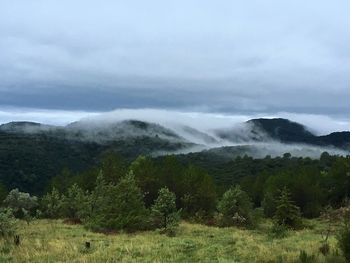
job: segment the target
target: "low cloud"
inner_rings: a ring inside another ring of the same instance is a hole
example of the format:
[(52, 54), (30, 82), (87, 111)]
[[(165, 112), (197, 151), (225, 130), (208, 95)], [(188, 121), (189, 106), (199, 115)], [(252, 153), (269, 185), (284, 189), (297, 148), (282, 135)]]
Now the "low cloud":
[(86, 122), (109, 123), (132, 119), (156, 123), (177, 130), (182, 126), (188, 126), (206, 132), (219, 128), (229, 128), (254, 118), (286, 118), (304, 125), (310, 130), (318, 135), (322, 135), (337, 131), (350, 131), (350, 120), (343, 118), (332, 118), (328, 116), (282, 112), (275, 114), (252, 114), (250, 115), (236, 114), (209, 113), (197, 111), (181, 111), (171, 110), (147, 109), (120, 109), (108, 112), (65, 111), (59, 110), (47, 110), (27, 108), (8, 108), (0, 108), (0, 123), (5, 123), (13, 121), (30, 121), (56, 125), (66, 125), (72, 122), (77, 121)]

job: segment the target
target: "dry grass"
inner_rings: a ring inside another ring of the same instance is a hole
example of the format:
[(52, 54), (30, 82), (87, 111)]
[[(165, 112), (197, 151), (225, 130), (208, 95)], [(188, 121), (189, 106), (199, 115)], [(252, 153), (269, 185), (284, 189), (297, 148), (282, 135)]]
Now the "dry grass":
[[(21, 244), (18, 248), (3, 241), (0, 242), (0, 262), (26, 263), (31, 262), (45, 263), (52, 262), (79, 262), (83, 263), (102, 262), (250, 262), (296, 262), (301, 249), (317, 256), (317, 262), (325, 262), (324, 257), (318, 252), (321, 238), (320, 234), (323, 224), (317, 221), (309, 221), (310, 227), (301, 231), (291, 233), (284, 239), (273, 239), (267, 234), (270, 224), (265, 222), (258, 230), (243, 230), (235, 228), (218, 228), (186, 223), (181, 224), (176, 237), (168, 237), (155, 232), (147, 232), (132, 234), (125, 234), (107, 235), (88, 232), (81, 225), (68, 225), (56, 220), (36, 220), (28, 226), (22, 222), (18, 231), (21, 238)], [(332, 250), (335, 250), (336, 242), (332, 236), (330, 240)], [(91, 242), (91, 249), (85, 249), (85, 241)]]

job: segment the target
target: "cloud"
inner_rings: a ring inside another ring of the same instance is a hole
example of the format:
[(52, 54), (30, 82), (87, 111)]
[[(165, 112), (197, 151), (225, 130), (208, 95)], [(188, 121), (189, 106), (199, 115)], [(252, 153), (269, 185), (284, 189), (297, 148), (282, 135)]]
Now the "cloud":
[(158, 0), (143, 1), (87, 1), (49, 0), (27, 1), (14, 0), (0, 2), (0, 105), (82, 111), (107, 111), (117, 108), (153, 108), (194, 111), (202, 108), (209, 112), (249, 115), (284, 112), (293, 112), (303, 114), (329, 115), (344, 119), (350, 111), (348, 100), (350, 96), (350, 37), (348, 33), (350, 19), (347, 13), (350, 4), (347, 0), (323, 1), (301, 1), (283, 2), (275, 0), (259, 1), (186, 1), (166, 2)]
[(12, 121), (32, 121), (46, 124), (61, 125), (65, 125), (75, 121), (87, 122), (108, 123), (132, 119), (156, 123), (173, 129), (176, 131), (180, 131), (179, 127), (188, 126), (206, 132), (219, 128), (229, 128), (254, 118), (272, 118), (279, 117), (286, 118), (304, 125), (310, 130), (316, 134), (321, 135), (336, 131), (350, 131), (350, 119), (340, 118), (332, 118), (328, 116), (321, 115), (301, 114), (296, 113), (280, 112), (275, 115), (265, 113), (253, 114), (233, 114), (211, 113), (196, 111), (188, 111), (164, 110), (147, 108), (141, 109), (118, 109), (113, 111), (103, 112), (72, 111), (54, 110), (47, 110), (28, 108), (10, 108), (0, 108), (0, 124)]

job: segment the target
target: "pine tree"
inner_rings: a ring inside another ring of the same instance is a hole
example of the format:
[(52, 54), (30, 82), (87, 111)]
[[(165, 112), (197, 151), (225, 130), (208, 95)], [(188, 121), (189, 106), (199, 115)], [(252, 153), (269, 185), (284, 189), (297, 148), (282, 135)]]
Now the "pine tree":
[(284, 187), (276, 201), (276, 210), (274, 218), (275, 219), (277, 224), (279, 225), (283, 225), (295, 228), (299, 227), (301, 224), (301, 218), (300, 211), (299, 207), (295, 205), (293, 201), (291, 199), (291, 195), (288, 189)]
[(41, 207), (45, 216), (49, 218), (59, 218), (61, 214), (62, 206), (62, 200), (61, 195), (57, 189), (53, 188), (51, 192), (43, 196), (41, 200)]
[(105, 232), (119, 230), (131, 231), (142, 230), (146, 228), (148, 217), (148, 212), (143, 201), (143, 196), (140, 189), (137, 185), (132, 172), (122, 178), (117, 185), (112, 184), (105, 181), (102, 173), (101, 172), (96, 181), (96, 186), (89, 199), (89, 211), (85, 225), (86, 227), (95, 231), (100, 231)]
[(152, 217), (156, 227), (164, 229), (168, 235), (174, 235), (180, 219), (180, 214), (179, 216), (180, 211), (177, 210), (176, 205), (176, 195), (167, 188), (165, 187), (159, 190), (158, 197), (155, 201), (154, 205), (152, 207)]
[(239, 186), (237, 186), (232, 188), (225, 192), (222, 198), (219, 202), (217, 208), (222, 217), (219, 223), (224, 226), (236, 225), (237, 226), (249, 226), (253, 225), (253, 211), (252, 209), (253, 205), (247, 193), (242, 190)]

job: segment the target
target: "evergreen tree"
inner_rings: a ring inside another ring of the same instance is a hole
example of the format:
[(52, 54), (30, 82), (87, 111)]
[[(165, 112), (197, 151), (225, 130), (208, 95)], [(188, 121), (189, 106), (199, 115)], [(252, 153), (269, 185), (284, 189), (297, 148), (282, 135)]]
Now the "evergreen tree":
[(138, 185), (141, 189), (144, 194), (144, 198), (146, 206), (149, 207), (153, 203), (157, 196), (158, 191), (161, 186), (161, 184), (157, 168), (154, 164), (151, 158), (143, 156), (140, 156), (130, 165), (129, 170), (133, 172), (136, 181)]
[(159, 190), (158, 197), (155, 201), (154, 205), (152, 207), (152, 213), (153, 219), (156, 224), (156, 227), (160, 228), (164, 228), (166, 229), (170, 226), (176, 225), (178, 224), (179, 216), (179, 212), (176, 207), (176, 197), (174, 193), (170, 191), (169, 190), (168, 188), (164, 187)]
[(147, 227), (148, 213), (143, 201), (143, 196), (140, 189), (137, 185), (132, 172), (122, 178), (117, 185), (109, 184), (105, 181), (102, 172), (97, 179), (95, 188), (90, 197), (89, 206), (90, 213), (86, 221), (86, 226), (95, 231), (113, 231), (118, 230), (133, 231), (145, 229)]
[(62, 200), (61, 195), (56, 188), (53, 188), (51, 192), (43, 196), (41, 200), (41, 206), (43, 213), (44, 216), (50, 218), (58, 218), (61, 216), (62, 204)]
[(291, 195), (288, 189), (284, 188), (281, 192), (279, 197), (277, 198), (276, 203), (276, 210), (274, 218), (275, 219), (277, 224), (280, 225), (285, 225), (290, 227), (295, 228), (299, 227), (301, 224), (301, 218), (300, 211), (299, 207), (295, 205), (293, 201), (291, 199)]
[(63, 216), (75, 223), (77, 223), (81, 222), (82, 216), (83, 218), (82, 214), (86, 206), (88, 197), (84, 191), (76, 184), (73, 184), (68, 190), (66, 195), (62, 195), (62, 210)]
[(219, 224), (226, 226), (236, 225), (237, 226), (252, 226), (254, 222), (253, 221), (253, 212), (252, 208), (253, 206), (251, 201), (247, 193), (242, 190), (239, 186), (235, 186), (230, 189), (224, 193), (222, 198), (219, 202), (217, 208), (221, 216)]

